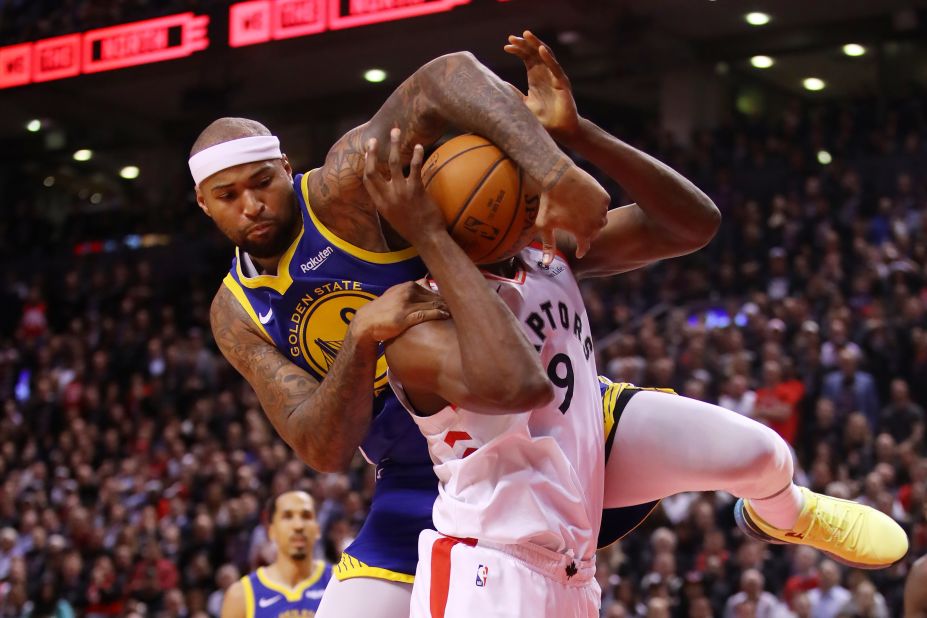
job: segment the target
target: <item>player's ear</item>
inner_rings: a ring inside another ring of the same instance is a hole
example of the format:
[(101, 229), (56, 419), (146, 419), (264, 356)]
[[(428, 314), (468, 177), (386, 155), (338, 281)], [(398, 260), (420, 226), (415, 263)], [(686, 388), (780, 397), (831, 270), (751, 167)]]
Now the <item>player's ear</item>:
[(271, 521), (266, 523), (267, 534), (268, 538), (272, 544), (276, 547), (277, 546), (276, 531)]
[(292, 180), (293, 174), (292, 167), (285, 153), (281, 157), (284, 169), (290, 179)]
[(208, 217), (213, 218), (206, 204), (204, 195), (198, 186), (195, 189), (196, 200), (197, 204), (200, 208)]

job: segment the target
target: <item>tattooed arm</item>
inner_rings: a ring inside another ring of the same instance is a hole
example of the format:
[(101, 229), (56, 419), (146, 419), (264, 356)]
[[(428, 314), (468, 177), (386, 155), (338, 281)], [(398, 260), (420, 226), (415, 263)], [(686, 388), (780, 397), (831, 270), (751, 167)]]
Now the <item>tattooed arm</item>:
[[(414, 144), (430, 145), (451, 126), (483, 135), (508, 153), (542, 188), (541, 211), (538, 216), (538, 225), (546, 229), (561, 228), (575, 235), (582, 249), (603, 225), (609, 199), (607, 193), (561, 151), (536, 118), (509, 86), (467, 52), (459, 52), (440, 57), (424, 65), (398, 87), (370, 121), (352, 130), (334, 145), (321, 169), (308, 178), (311, 203), (323, 213), (323, 220), (342, 237), (375, 248), (382, 243), (376, 213), (362, 184), (365, 146), (371, 138), (377, 139), (379, 161), (387, 161), (390, 128), (397, 127), (402, 130), (401, 157), (403, 165), (408, 164)], [(578, 212), (575, 203), (587, 204), (585, 212)]]
[(379, 341), (393, 338), (406, 329), (424, 321), (449, 317), (442, 300), (417, 284), (407, 283), (392, 288), (379, 298), (358, 310), (347, 332), (342, 347), (325, 379), (320, 382), (285, 357), (255, 330), (253, 323), (229, 290), (223, 285), (214, 298), (209, 315), (214, 337), (222, 353), (254, 389), (267, 416), (278, 433), (306, 464), (320, 471), (340, 471), (346, 467), (369, 429)]

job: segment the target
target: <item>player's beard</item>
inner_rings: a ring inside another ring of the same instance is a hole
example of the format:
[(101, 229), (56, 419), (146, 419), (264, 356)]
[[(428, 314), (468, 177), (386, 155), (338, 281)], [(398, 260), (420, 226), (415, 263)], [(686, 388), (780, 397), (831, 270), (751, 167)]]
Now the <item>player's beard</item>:
[(298, 205), (295, 196), (291, 202), (291, 208), (286, 211), (285, 218), (275, 223), (272, 235), (266, 239), (259, 242), (250, 241), (246, 235), (241, 241), (238, 246), (250, 256), (260, 259), (265, 259), (279, 256), (284, 253), (298, 233), (299, 219)]
[(291, 550), (290, 554), (290, 558), (295, 561), (299, 561), (306, 560), (308, 556), (308, 552), (306, 548), (296, 548)]

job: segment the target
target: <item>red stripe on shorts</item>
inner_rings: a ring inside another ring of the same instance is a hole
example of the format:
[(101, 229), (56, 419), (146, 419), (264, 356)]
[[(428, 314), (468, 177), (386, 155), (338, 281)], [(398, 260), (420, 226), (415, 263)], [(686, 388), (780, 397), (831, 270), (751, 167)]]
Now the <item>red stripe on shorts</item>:
[(430, 610), (431, 618), (444, 618), (448, 599), (450, 579), (450, 553), (453, 547), (458, 542), (454, 539), (445, 537), (437, 540), (432, 546), (431, 567)]
[(474, 547), (477, 543), (476, 539), (463, 539), (451, 537), (443, 537), (434, 542), (432, 549), (431, 566), (430, 611), (432, 618), (444, 618), (449, 594), (450, 576), (451, 563), (450, 558), (451, 551), (455, 545), (461, 543)]

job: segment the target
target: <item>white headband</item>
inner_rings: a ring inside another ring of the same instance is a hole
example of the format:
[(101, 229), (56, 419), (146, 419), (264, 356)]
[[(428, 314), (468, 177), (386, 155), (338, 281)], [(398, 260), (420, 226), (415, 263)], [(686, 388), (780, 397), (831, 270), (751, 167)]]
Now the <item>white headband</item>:
[(232, 140), (217, 144), (201, 151), (190, 157), (189, 162), (189, 167), (196, 186), (211, 175), (228, 168), (242, 164), (281, 158), (282, 154), (279, 145), (279, 139), (275, 136), (251, 136)]

